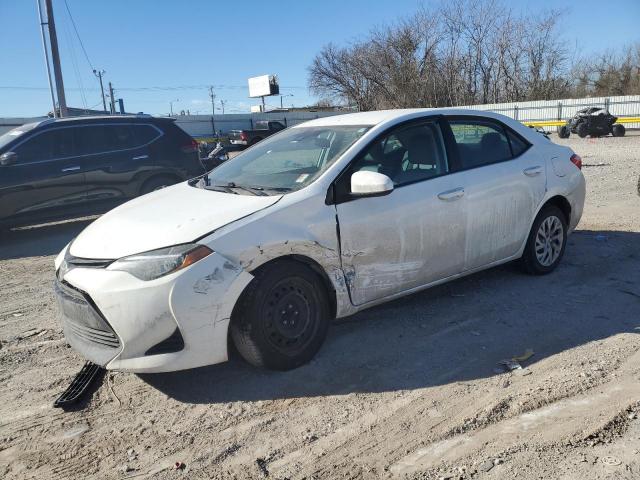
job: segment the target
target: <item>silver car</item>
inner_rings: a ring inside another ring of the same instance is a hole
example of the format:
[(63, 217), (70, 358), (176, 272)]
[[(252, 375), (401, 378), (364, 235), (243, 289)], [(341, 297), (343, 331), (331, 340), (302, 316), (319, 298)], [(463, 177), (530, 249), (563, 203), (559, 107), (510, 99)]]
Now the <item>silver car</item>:
[(183, 369), (226, 361), (231, 340), (245, 359), (254, 365), (283, 370), (297, 367), (311, 359), (320, 348), (331, 320), (475, 272), (517, 259), (529, 274), (547, 274), (555, 269), (563, 256), (568, 234), (577, 226), (583, 211), (585, 184), (579, 156), (518, 122), (498, 114), (468, 110), (422, 109), (381, 111), (332, 116), (307, 122), (277, 133), (202, 177), (151, 193), (116, 208), (87, 227), (56, 259), (57, 290), (65, 333), (70, 344), (89, 359), (109, 369), (154, 372)]

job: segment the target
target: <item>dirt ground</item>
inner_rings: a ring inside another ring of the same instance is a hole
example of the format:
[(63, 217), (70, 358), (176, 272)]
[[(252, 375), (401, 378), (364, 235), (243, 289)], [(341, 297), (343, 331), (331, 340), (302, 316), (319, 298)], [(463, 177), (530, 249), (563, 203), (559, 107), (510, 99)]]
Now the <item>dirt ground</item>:
[[(57, 319), (52, 289), (54, 255), (89, 222), (78, 221), (9, 232), (0, 242), (0, 477), (8, 479), (203, 478), (283, 478), (630, 479), (640, 479), (640, 195), (640, 133), (622, 138), (552, 140), (571, 146), (583, 159), (588, 186), (587, 205), (578, 231), (570, 237), (564, 261), (554, 274), (534, 279), (509, 264), (381, 306), (335, 323), (320, 354), (312, 363), (287, 374), (255, 370), (236, 358), (226, 364), (170, 374), (142, 375), (108, 373), (78, 410), (66, 413), (51, 406), (83, 363), (82, 359), (66, 346)], [(496, 373), (497, 363), (530, 350), (536, 353), (512, 373)]]

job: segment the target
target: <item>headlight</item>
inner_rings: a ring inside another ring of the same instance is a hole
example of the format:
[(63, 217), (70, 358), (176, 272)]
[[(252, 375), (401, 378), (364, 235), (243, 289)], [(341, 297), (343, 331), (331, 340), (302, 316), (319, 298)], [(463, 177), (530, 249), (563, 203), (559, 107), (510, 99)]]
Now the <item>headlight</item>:
[(153, 280), (176, 271), (187, 267), (207, 256), (211, 254), (212, 250), (203, 245), (193, 244), (183, 244), (124, 257), (110, 264), (107, 268), (108, 270), (123, 271), (128, 273), (142, 280)]

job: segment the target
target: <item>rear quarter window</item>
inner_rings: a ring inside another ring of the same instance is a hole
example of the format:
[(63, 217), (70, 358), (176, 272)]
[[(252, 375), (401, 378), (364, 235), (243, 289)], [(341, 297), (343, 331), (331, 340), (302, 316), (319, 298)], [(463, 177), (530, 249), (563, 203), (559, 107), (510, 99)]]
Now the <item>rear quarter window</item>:
[(507, 129), (507, 135), (509, 139), (512, 151), (513, 156), (514, 158), (519, 156), (527, 150), (531, 146), (520, 137), (511, 131)]
[(132, 128), (134, 132), (136, 146), (141, 146), (150, 143), (160, 136), (160, 131), (159, 133), (157, 129), (150, 125), (134, 125)]

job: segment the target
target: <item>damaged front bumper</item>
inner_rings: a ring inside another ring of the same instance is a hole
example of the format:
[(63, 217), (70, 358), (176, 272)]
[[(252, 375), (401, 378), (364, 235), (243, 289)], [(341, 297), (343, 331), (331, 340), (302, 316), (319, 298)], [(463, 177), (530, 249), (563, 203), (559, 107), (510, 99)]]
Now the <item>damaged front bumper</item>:
[(152, 281), (140, 280), (125, 272), (113, 271), (102, 268), (88, 268), (78, 267), (62, 272), (55, 285), (64, 333), (70, 345), (87, 359), (108, 369), (135, 372), (163, 372), (197, 367), (227, 361), (227, 331), (232, 310), (240, 294), (253, 277), (234, 263), (215, 252), (204, 259), (186, 268)]

